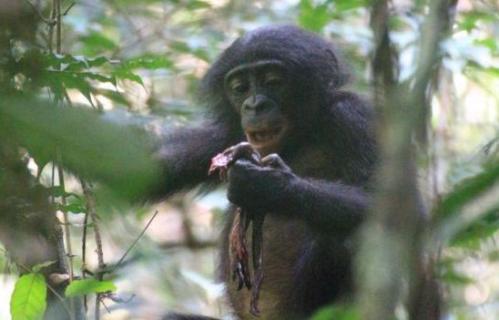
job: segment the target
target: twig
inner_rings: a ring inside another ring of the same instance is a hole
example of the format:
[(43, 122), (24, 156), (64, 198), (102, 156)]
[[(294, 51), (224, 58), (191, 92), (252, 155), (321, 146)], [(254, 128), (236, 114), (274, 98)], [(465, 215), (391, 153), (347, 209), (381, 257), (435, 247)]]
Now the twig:
[[(105, 269), (104, 256), (103, 251), (102, 240), (99, 226), (98, 221), (99, 218), (96, 211), (96, 205), (94, 196), (92, 191), (90, 187), (85, 183), (81, 181), (82, 188), (85, 196), (87, 208), (87, 214), (89, 214), (93, 225), (96, 244), (96, 250), (98, 261), (98, 271), (95, 276), (97, 280), (102, 281), (104, 272), (100, 271)], [(95, 320), (100, 320), (100, 310), (99, 306), (101, 301), (101, 294), (97, 292), (96, 296), (95, 315)]]
[(122, 264), (124, 260), (132, 249), (138, 242), (143, 236), (148, 228), (149, 228), (151, 224), (157, 215), (159, 211), (157, 209), (149, 220), (146, 225), (137, 237), (129, 247), (116, 264), (114, 268), (113, 268), (111, 272), (115, 271)]
[[(62, 211), (63, 213), (64, 221), (63, 228), (65, 237), (66, 247), (66, 256), (68, 260), (69, 274), (69, 279), (70, 283), (74, 280), (74, 269), (73, 260), (74, 256), (72, 252), (70, 227), (68, 215), (67, 211), (65, 207), (67, 203), (65, 193), (64, 195), (65, 190), (64, 175), (62, 167), (62, 157), (59, 150), (57, 152), (59, 164), (58, 165), (59, 184), (63, 192), (61, 199), (62, 204), (64, 208)], [(71, 312), (70, 315), (70, 319), (73, 320), (75, 313), (75, 308), (73, 299), (70, 299), (70, 308)]]
[[(87, 240), (88, 222), (89, 216), (88, 212), (85, 212), (84, 219), (82, 234), (82, 258), (81, 273), (82, 279), (86, 279), (86, 268), (87, 270), (86, 263), (86, 244)], [(85, 314), (88, 310), (88, 304), (87, 295), (83, 295), (83, 299)], [(83, 180), (80, 180), (82, 185), (84, 184)]]
[[(73, 281), (74, 276), (72, 248), (70, 239), (70, 235), (71, 235), (69, 226), (70, 226), (67, 209), (62, 210), (64, 218), (63, 228), (64, 230), (66, 245), (66, 255), (68, 258), (69, 262), (68, 262), (70, 281)], [(62, 157), (58, 151), (58, 157), (59, 162), (57, 166), (59, 178), (59, 185), (63, 191), (63, 193), (61, 196), (61, 201), (64, 208), (67, 204), (66, 197), (64, 193), (65, 192), (65, 188), (64, 175), (61, 163), (62, 163)]]
[[(112, 313), (111, 312), (110, 310), (103, 300), (104, 299), (100, 299), (101, 304), (103, 305), (108, 314)], [(101, 297), (104, 298), (105, 296), (105, 294), (102, 294)]]
[(69, 106), (72, 107), (73, 105), (71, 100), (66, 89), (63, 90), (64, 96)]
[(67, 9), (63, 12), (62, 16), (66, 16), (74, 5), (77, 3), (73, 2), (66, 8)]
[(384, 104), (385, 97), (389, 94), (386, 90), (390, 90), (397, 82), (398, 72), (397, 53), (390, 39), (388, 23), (389, 23), (388, 2), (383, 0), (374, 0), (371, 14), (370, 23), (374, 36), (375, 48), (372, 59), (372, 70), (374, 90), (374, 101), (376, 109), (380, 109)]
[(52, 53), (53, 53), (53, 36), (56, 18), (57, 11), (56, 10), (56, 1), (58, 0), (53, 0), (53, 5), (52, 5), (50, 21), (55, 22), (53, 23), (48, 24), (49, 29), (48, 32), (48, 42), (49, 52)]
[(200, 250), (217, 246), (218, 242), (216, 241), (199, 241), (197, 240), (193, 242), (184, 241), (174, 242), (167, 242), (159, 244), (159, 247), (163, 250), (169, 250), (179, 248), (187, 248), (190, 250)]
[[(62, 211), (64, 219), (63, 227), (66, 246), (66, 256), (68, 260), (69, 278), (70, 284), (74, 279), (74, 255), (72, 251), (71, 240), (71, 232), (67, 209), (65, 208), (67, 204), (65, 190), (64, 174), (62, 165), (63, 161), (61, 152), (59, 148), (56, 147), (57, 167), (59, 178), (59, 184), (63, 192), (61, 196), (61, 202), (64, 208)], [(56, 53), (60, 54), (62, 45), (62, 31), (61, 0), (53, 0), (50, 20), (48, 24), (49, 28), (48, 45), (50, 53), (53, 53), (53, 38), (54, 26), (56, 29)], [(75, 298), (69, 298), (69, 318), (73, 320), (77, 317), (82, 317), (83, 311), (79, 305), (76, 311)], [(70, 101), (66, 91), (64, 92), (69, 104), (71, 105), (71, 101)], [(54, 180), (55, 171), (53, 166), (52, 175), (52, 180)], [(73, 5), (73, 4), (65, 11), (65, 15)], [(25, 0), (30, 4), (29, 0)]]
[[(408, 320), (425, 320), (438, 319), (439, 298), (437, 290), (424, 290), (432, 285), (423, 275), (433, 276), (425, 272), (423, 256), (427, 226), (422, 214), (420, 197), (418, 197), (414, 164), (411, 158), (411, 138), (416, 129), (426, 124), (427, 99), (433, 73), (439, 61), (439, 43), (446, 34), (446, 25), (449, 11), (455, 6), (456, 0), (436, 0), (428, 2), (429, 12), (425, 18), (420, 38), (419, 52), (416, 71), (411, 81), (403, 84), (390, 81), (390, 76), (394, 71), (394, 65), (388, 60), (381, 60), (382, 67), (373, 66), (374, 77), (384, 97), (377, 99), (377, 103), (382, 102), (378, 128), (380, 138), (380, 163), (377, 174), (377, 188), (373, 196), (371, 214), (364, 228), (357, 266), (360, 286), (359, 299), (362, 319), (392, 319), (400, 297), (403, 286), (401, 279), (408, 278), (407, 303)], [(376, 0), (373, 4), (372, 17), (382, 21), (371, 25), (377, 40), (376, 52), (387, 52), (390, 44), (386, 42), (388, 14), (386, 10), (389, 0)], [(378, 273), (382, 268), (389, 276), (380, 278)], [(380, 16), (379, 9), (385, 12)]]
[(61, 52), (62, 41), (62, 26), (61, 5), (61, 0), (55, 0), (56, 21), (56, 51), (59, 55), (62, 51)]
[(28, 0), (24, 0), (33, 10), (45, 24), (50, 25), (57, 23), (52, 19), (49, 19), (45, 18), (36, 6)]

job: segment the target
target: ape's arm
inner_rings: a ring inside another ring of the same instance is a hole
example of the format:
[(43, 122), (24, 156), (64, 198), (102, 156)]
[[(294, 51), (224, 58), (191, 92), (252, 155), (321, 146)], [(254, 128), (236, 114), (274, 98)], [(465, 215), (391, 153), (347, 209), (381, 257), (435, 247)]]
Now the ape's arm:
[(229, 129), (224, 128), (223, 123), (205, 123), (201, 125), (193, 128), (182, 128), (165, 135), (162, 139), (155, 155), (161, 163), (164, 173), (164, 182), (154, 193), (154, 198), (165, 196), (182, 189), (192, 187), (209, 179), (207, 174), (211, 158), (215, 155), (236, 142), (236, 137), (231, 133)]
[(324, 232), (333, 232), (338, 235), (348, 234), (363, 221), (369, 201), (368, 195), (361, 187), (349, 186), (336, 182), (299, 177), (291, 172), (277, 169), (259, 167), (245, 160), (238, 160), (229, 171), (229, 189), (228, 196), (230, 201), (242, 207), (253, 208), (254, 212), (262, 211), (264, 213), (285, 214), (291, 217), (298, 217), (304, 219), (311, 227)]
[[(311, 226), (324, 231), (334, 231), (341, 234), (348, 234), (362, 222), (366, 212), (369, 202), (369, 198), (366, 192), (360, 187), (350, 186), (335, 182), (303, 179), (296, 177), (297, 181), (292, 186), (290, 192), (295, 195), (292, 214), (301, 215)], [(289, 199), (294, 199), (291, 195)]]

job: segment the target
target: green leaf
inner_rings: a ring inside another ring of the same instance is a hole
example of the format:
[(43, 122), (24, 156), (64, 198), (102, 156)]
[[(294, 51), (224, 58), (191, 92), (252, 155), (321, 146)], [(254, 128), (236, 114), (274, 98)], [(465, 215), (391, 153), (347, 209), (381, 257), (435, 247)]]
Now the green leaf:
[(50, 188), (49, 187), (49, 191), (52, 196), (56, 197), (60, 197), (64, 195), (65, 193), (65, 191), (63, 187), (61, 186), (55, 186)]
[(35, 273), (30, 273), (22, 276), (18, 279), (11, 297), (10, 309), (12, 320), (31, 320), (42, 319), (46, 306), (46, 294), (47, 288), (45, 280), (41, 274)]
[(70, 203), (66, 205), (58, 205), (58, 209), (64, 212), (79, 213), (81, 213), (86, 212), (86, 208), (84, 204), (74, 202), (76, 203)]
[(456, 285), (467, 285), (475, 282), (474, 281), (473, 279), (463, 274), (459, 273), (452, 269), (448, 269), (441, 275), (439, 277), (441, 280), (449, 284)]
[(127, 70), (132, 70), (141, 68), (146, 69), (152, 70), (159, 69), (169, 69), (173, 67), (174, 63), (164, 55), (145, 54), (141, 56), (130, 59), (122, 62), (121, 68)]
[(101, 56), (91, 58), (79, 55), (74, 56), (67, 54), (43, 54), (45, 65), (48, 70), (57, 71), (63, 70), (64, 71), (81, 71), (93, 67), (97, 67), (101, 66), (105, 64), (114, 64), (118, 61), (108, 59), (107, 57)]
[(0, 103), (0, 137), (5, 141), (13, 141), (26, 148), (35, 159), (41, 158), (54, 159), (54, 148), (59, 148), (63, 157), (63, 164), (66, 169), (77, 173), (80, 177), (91, 180), (97, 180), (108, 186), (117, 195), (133, 200), (139, 198), (162, 183), (161, 170), (157, 161), (151, 157), (154, 141), (152, 137), (133, 127), (127, 127), (105, 121), (96, 113), (85, 108), (75, 107), (55, 107), (49, 102), (43, 100), (4, 98)]
[(321, 309), (314, 314), (311, 320), (332, 320), (330, 319), (339, 320), (360, 320), (360, 316), (357, 310), (352, 307), (344, 306), (328, 306)]
[(313, 4), (313, 1), (309, 0), (300, 0), (300, 14), (298, 20), (300, 25), (305, 28), (317, 32), (322, 30), (331, 19), (328, 11), (328, 7), (327, 3), (316, 5)]
[(101, 82), (108, 82), (114, 85), (116, 85), (116, 79), (115, 81), (114, 77), (106, 76), (98, 73), (90, 72), (78, 72), (80, 73), (75, 73), (75, 75), (82, 78), (95, 80)]
[(56, 197), (60, 197), (65, 196), (66, 198), (73, 197), (80, 199), (81, 199), (81, 196), (75, 193), (71, 192), (67, 192), (61, 187), (63, 186), (56, 186), (48, 188), (48, 190), (52, 196)]
[(80, 296), (95, 293), (101, 293), (108, 292), (117, 290), (115, 284), (111, 281), (99, 281), (95, 279), (87, 279), (83, 280), (76, 280), (70, 283), (67, 287), (64, 294), (68, 297), (76, 296)]
[(456, 233), (450, 241), (450, 245), (452, 246), (470, 248), (479, 248), (480, 243), (484, 240), (491, 237), (496, 234), (499, 229), (499, 206), (490, 210), (480, 218), (475, 221), (469, 223), (467, 227), (463, 230)]
[(67, 204), (66, 206), (68, 211), (75, 213), (87, 212), (86, 211), (86, 204), (82, 197), (72, 197), (67, 200)]
[(144, 85), (143, 81), (141, 77), (135, 74), (128, 70), (123, 69), (119, 69), (112, 72), (112, 75), (118, 79), (124, 79), (128, 80), (141, 84), (142, 86)]
[(37, 273), (43, 269), (52, 265), (57, 261), (53, 260), (51, 261), (47, 261), (36, 265), (32, 267), (33, 272)]
[(436, 219), (445, 219), (459, 213), (459, 209), (487, 190), (499, 181), (499, 163), (491, 165), (482, 172), (473, 177), (469, 178), (462, 182), (450, 193), (443, 200), (436, 210)]
[(85, 47), (85, 53), (92, 55), (100, 53), (107, 50), (114, 50), (119, 46), (113, 40), (105, 36), (101, 33), (97, 32), (92, 32), (79, 38)]
[(483, 46), (487, 48), (492, 52), (496, 54), (499, 52), (499, 44), (497, 40), (493, 37), (487, 37), (489, 38), (478, 39), (473, 42), (479, 45)]
[(205, 1), (195, 0), (190, 0), (192, 1), (188, 1), (186, 7), (188, 10), (192, 10), (201, 9), (211, 8), (211, 4)]
[(499, 77), (499, 68), (495, 67), (488, 67), (486, 68), (480, 68), (480, 70), (489, 74), (492, 76), (497, 77)]
[(368, 0), (333, 0), (335, 1), (331, 1), (335, 6), (335, 11), (339, 11), (341, 12), (355, 9), (369, 5), (368, 4)]
[(63, 95), (64, 90), (68, 88), (75, 89), (82, 93), (90, 102), (92, 97), (90, 97), (91, 91), (91, 87), (86, 78), (74, 72), (62, 71), (48, 71), (47, 77), (44, 77), (47, 84), (53, 91), (59, 93), (57, 94)]
[(467, 31), (470, 31), (477, 27), (478, 22), (495, 22), (498, 16), (497, 13), (477, 10), (470, 10), (472, 11), (465, 12), (459, 15), (458, 23), (457, 24), (459, 29)]
[(101, 95), (111, 100), (117, 104), (119, 105), (123, 105), (128, 107), (132, 107), (132, 105), (126, 98), (123, 94), (118, 91), (114, 90), (105, 89), (97, 88), (99, 89), (95, 89), (94, 93), (100, 95)]

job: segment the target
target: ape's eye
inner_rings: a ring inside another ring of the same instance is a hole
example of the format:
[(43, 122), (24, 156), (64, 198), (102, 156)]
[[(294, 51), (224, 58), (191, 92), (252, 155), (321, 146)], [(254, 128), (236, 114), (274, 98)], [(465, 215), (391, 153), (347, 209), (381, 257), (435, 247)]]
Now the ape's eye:
[(249, 87), (248, 83), (241, 80), (236, 79), (230, 82), (230, 90), (235, 93), (238, 94), (242, 94), (248, 91)]
[(264, 80), (264, 84), (270, 86), (278, 86), (282, 84), (283, 83), (283, 79), (281, 75), (273, 73), (268, 73), (267, 75), (266, 73)]

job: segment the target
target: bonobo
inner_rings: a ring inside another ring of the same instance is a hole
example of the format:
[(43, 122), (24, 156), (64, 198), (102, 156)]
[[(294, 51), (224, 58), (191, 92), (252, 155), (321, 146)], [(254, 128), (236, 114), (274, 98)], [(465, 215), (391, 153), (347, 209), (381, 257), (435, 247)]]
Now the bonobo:
[[(262, 231), (264, 280), (261, 285), (258, 302), (261, 319), (305, 319), (317, 309), (330, 303), (347, 301), (352, 294), (352, 256), (356, 247), (352, 236), (364, 219), (369, 200), (368, 185), (376, 159), (376, 148), (372, 125), (373, 113), (369, 105), (353, 93), (342, 89), (349, 77), (332, 45), (318, 36), (294, 26), (272, 26), (258, 29), (241, 37), (225, 50), (203, 78), (201, 84), (201, 96), (212, 113), (201, 127), (176, 130), (162, 142), (158, 152), (168, 178), (162, 188), (163, 195), (216, 179), (207, 175), (211, 158), (231, 146), (246, 141), (263, 157), (269, 156), (276, 165), (268, 166), (260, 165), (242, 155), (232, 163), (228, 171), (228, 198), (234, 206), (227, 215), (221, 246), (220, 276), (225, 283), (228, 297), (237, 319), (256, 319), (249, 311), (252, 291), (238, 289), (238, 283), (232, 281), (229, 239), (236, 215), (235, 208), (243, 208), (266, 215)], [(203, 317), (172, 315), (167, 319), (203, 319)]]

